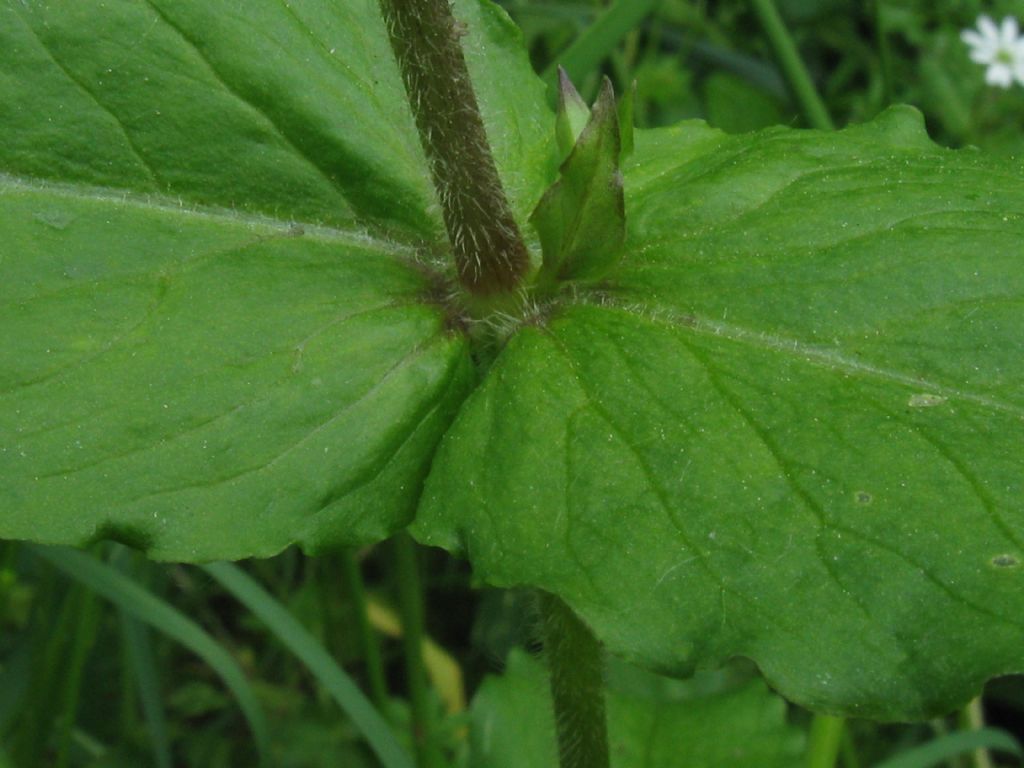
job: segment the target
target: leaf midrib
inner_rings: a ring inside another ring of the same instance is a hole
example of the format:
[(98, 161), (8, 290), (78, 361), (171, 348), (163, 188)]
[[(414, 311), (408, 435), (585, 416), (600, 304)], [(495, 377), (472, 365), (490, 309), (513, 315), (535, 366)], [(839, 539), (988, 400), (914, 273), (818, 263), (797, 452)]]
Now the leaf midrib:
[(693, 314), (686, 314), (665, 306), (620, 303), (604, 294), (598, 303), (589, 304), (582, 302), (576, 306), (588, 306), (619, 313), (636, 320), (660, 327), (707, 337), (715, 337), (786, 356), (825, 370), (838, 371), (857, 377), (869, 378), (903, 386), (921, 393), (938, 395), (948, 400), (957, 399), (1024, 419), (1024, 408), (992, 397), (978, 394), (847, 357), (837, 350), (809, 344), (796, 338), (783, 336), (710, 319)]
[[(800, 340), (680, 312), (670, 307), (622, 303), (604, 293), (596, 306), (656, 325), (710, 337), (717, 337), (791, 357), (827, 370), (839, 370), (857, 376), (872, 378), (916, 389), (926, 389), (931, 394), (963, 400), (1024, 419), (1024, 407), (846, 357), (834, 350), (808, 344)], [(73, 200), (112, 205), (235, 225), (264, 230), (277, 234), (362, 245), (407, 262), (417, 258), (416, 249), (409, 245), (374, 236), (365, 231), (348, 230), (302, 221), (277, 219), (269, 216), (209, 206), (187, 205), (165, 195), (112, 190), (83, 184), (66, 184), (0, 173), (0, 198), (7, 191), (41, 193)]]
[(0, 198), (9, 191), (45, 194), (77, 201), (112, 205), (165, 214), (190, 217), (209, 222), (222, 222), (235, 226), (241, 225), (254, 229), (262, 228), (281, 236), (292, 236), (359, 245), (389, 255), (413, 259), (417, 256), (417, 250), (413, 245), (375, 235), (364, 229), (348, 230), (298, 219), (281, 219), (248, 211), (244, 212), (224, 207), (197, 204), (159, 193), (141, 193), (134, 190), (109, 188), (77, 183), (64, 183), (36, 178), (29, 178), (0, 172)]

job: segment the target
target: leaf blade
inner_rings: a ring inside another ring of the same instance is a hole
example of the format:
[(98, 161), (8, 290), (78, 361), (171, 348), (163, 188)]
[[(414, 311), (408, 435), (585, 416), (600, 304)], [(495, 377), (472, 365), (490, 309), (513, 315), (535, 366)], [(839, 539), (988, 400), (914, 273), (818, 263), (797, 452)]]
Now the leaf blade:
[(145, 201), (10, 182), (0, 189), (0, 227), (22, 255), (2, 290), (3, 321), (13, 340), (3, 351), (0, 432), (5, 436), (0, 487), (8, 511), (0, 522), (5, 536), (75, 544), (112, 536), (161, 558), (202, 559), (271, 553), (298, 539), (312, 549), (339, 541), (382, 538), (410, 517), (427, 456), (467, 384), (469, 373), (465, 344), (446, 332), (443, 311), (429, 306), (429, 282), (401, 248), (334, 230), (296, 230), (282, 223), (211, 211), (193, 212)]
[[(98, 13), (87, 5), (11, 4), (4, 9), (0, 41), (11, 54), (0, 61), (5, 74), (0, 97), (12, 107), (2, 117), (6, 140), (0, 151), (0, 169), (12, 175), (179, 196), (193, 204), (243, 209), (282, 218), (338, 226), (357, 224), (408, 241), (441, 235), (428, 174), (376, 1), (363, 0), (342, 4), (311, 0), (286, 4), (262, 0), (233, 9), (194, 1), (139, 0), (118, 3)], [(462, 0), (455, 9), (468, 24), (467, 54), (499, 165), (518, 211), (533, 207), (551, 168), (546, 152), (548, 108), (510, 21), (488, 1)], [(499, 79), (490, 65), (501, 60)], [(517, 164), (518, 156), (532, 158), (529, 164)]]
[[(739, 655), (752, 658), (781, 693), (814, 710), (886, 718), (923, 718), (967, 701), (986, 678), (1020, 669), (1024, 513), (1021, 502), (1019, 445), (1024, 438), (1021, 336), (1018, 211), (1024, 210), (1024, 182), (976, 155), (942, 151), (929, 144), (915, 121), (897, 111), (871, 125), (831, 135), (778, 130), (732, 139), (697, 125), (639, 136), (626, 187), (631, 224), (628, 254), (599, 291), (582, 294), (538, 326), (526, 326), (512, 339), (441, 444), (413, 532), (423, 541), (467, 553), (480, 577), (498, 585), (529, 584), (557, 593), (580, 613), (614, 652), (653, 668), (683, 673)], [(900, 219), (920, 214), (924, 220), (901, 230)]]

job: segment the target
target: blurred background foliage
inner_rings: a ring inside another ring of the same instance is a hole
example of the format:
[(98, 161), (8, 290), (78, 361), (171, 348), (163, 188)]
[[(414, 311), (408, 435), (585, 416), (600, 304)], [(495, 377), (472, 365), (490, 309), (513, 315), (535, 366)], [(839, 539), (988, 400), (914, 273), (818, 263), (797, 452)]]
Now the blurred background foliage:
[[(194, 621), (194, 631), (225, 651), (266, 720), (254, 727), (216, 669), (180, 638), (173, 640), (127, 589), (100, 596), (73, 572), (55, 568), (37, 547), (0, 542), (0, 768), (154, 766), (274, 766), (376, 766), (367, 739), (332, 699), (324, 670), (302, 664), (277, 632), (247, 609), (206, 570), (190, 566), (155, 564), (118, 545), (98, 545), (91, 554), (171, 610)], [(745, 132), (775, 125), (806, 125), (749, 0), (501, 0), (522, 29), (536, 71), (552, 84), (556, 65), (566, 63), (585, 98), (594, 99), (601, 74), (610, 76), (621, 94), (635, 81), (637, 125), (650, 128), (700, 118), (728, 132)], [(778, 9), (836, 126), (866, 121), (896, 102), (921, 108), (933, 139), (951, 147), (976, 146), (1011, 158), (1024, 153), (1024, 87), (994, 88), (984, 84), (984, 68), (969, 60), (960, 32), (974, 26), (979, 15), (1024, 17), (1024, 0), (778, 0)], [(426, 619), (422, 661), (430, 686), (426, 700), (442, 765), (493, 766), (474, 729), (498, 712), (514, 712), (515, 697), (504, 697), (494, 681), (511, 654), (537, 650), (532, 600), (522, 592), (476, 589), (467, 566), (435, 550), (418, 550)], [(312, 559), (294, 550), (242, 567), (270, 593), (263, 600), (286, 609), (357, 683), (382, 712), (399, 740), (409, 746), (412, 690), (402, 643), (409, 619), (403, 609), (391, 546)], [(664, 705), (767, 696), (752, 665), (741, 662), (681, 684), (616, 664), (609, 679), (614, 694)], [(850, 768), (876, 765), (970, 725), (968, 711), (923, 724), (890, 726), (850, 720), (841, 734), (838, 764)], [(774, 749), (771, 765), (804, 765), (802, 754), (812, 715), (775, 698), (767, 721), (758, 714), (759, 743)], [(983, 706), (989, 723), (1024, 736), (1024, 681), (1010, 677), (989, 684)], [(951, 749), (936, 763), (922, 759), (904, 765), (976, 766), (1018, 764), (1015, 758), (955, 754)], [(533, 674), (527, 661), (519, 660), (526, 679)]]
[[(1024, 88), (1018, 85), (1006, 90), (985, 85), (983, 68), (971, 61), (959, 32), (974, 26), (981, 13), (999, 20), (1008, 15), (1024, 20), (1024, 2), (1017, 0), (779, 0), (776, 4), (836, 125), (868, 121), (890, 104), (907, 103), (922, 109), (933, 139), (952, 148), (972, 145), (1011, 156), (1024, 150)], [(616, 47), (601, 58), (599, 69), (573, 73), (584, 96), (594, 98), (600, 73), (611, 77), (619, 94), (632, 80), (636, 82), (638, 126), (656, 127), (695, 117), (733, 134), (779, 124), (798, 126), (803, 124), (749, 0), (661, 0), (638, 26), (622, 31)], [(606, 3), (583, 0), (502, 0), (502, 4), (523, 30), (537, 72), (550, 72), (566, 51), (606, 9)]]

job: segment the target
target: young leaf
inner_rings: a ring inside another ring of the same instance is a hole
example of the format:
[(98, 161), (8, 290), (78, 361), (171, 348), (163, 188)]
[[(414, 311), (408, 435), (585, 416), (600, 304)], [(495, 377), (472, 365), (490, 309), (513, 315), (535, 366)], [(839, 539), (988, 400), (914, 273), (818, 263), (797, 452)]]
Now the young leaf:
[[(544, 259), (540, 277), (541, 284), (567, 280), (587, 280), (601, 277), (615, 264), (621, 255), (625, 234), (625, 216), (621, 173), (619, 169), (620, 135), (614, 95), (610, 81), (606, 78), (592, 113), (567, 160), (563, 163), (559, 179), (545, 194), (531, 218), (541, 240)], [(564, 126), (570, 122), (567, 105), (562, 107), (560, 123)], [(563, 132), (573, 130), (570, 124)]]
[(617, 114), (620, 132), (620, 159), (624, 161), (633, 153), (635, 145), (635, 107), (637, 84), (634, 80), (620, 98), (617, 109)]
[(977, 153), (943, 151), (928, 142), (916, 113), (903, 109), (838, 134), (775, 130), (734, 138), (695, 124), (637, 135), (637, 150), (626, 176), (630, 228), (628, 253), (600, 291), (583, 292), (540, 327), (528, 324), (508, 344), (441, 443), (413, 530), (420, 540), (468, 554), (480, 578), (494, 585), (532, 584), (559, 595), (577, 610), (612, 650), (647, 666), (684, 673), (740, 655), (754, 659), (779, 692), (813, 709), (886, 718), (923, 718), (968, 700), (986, 678), (1024, 668), (1024, 492), (1019, 445), (1024, 444), (1023, 274), (1019, 244), (1024, 233), (1024, 178)]
[(559, 85), (559, 102), (556, 120), (556, 134), (560, 155), (565, 158), (571, 153), (577, 141), (590, 119), (591, 114), (589, 109), (565, 71), (561, 67), (558, 71)]

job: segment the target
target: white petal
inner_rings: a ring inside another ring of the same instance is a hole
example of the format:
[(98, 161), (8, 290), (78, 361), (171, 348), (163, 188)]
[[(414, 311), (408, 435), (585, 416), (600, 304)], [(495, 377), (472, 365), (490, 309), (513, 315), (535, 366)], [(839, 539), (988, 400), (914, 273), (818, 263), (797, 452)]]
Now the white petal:
[(999, 31), (995, 23), (992, 18), (986, 15), (980, 15), (977, 21), (977, 26), (983, 37), (993, 41), (998, 41), (999, 37)]
[(985, 79), (987, 84), (1003, 88), (1008, 88), (1012, 85), (1014, 77), (1013, 72), (1010, 67), (1004, 64), (993, 64), (987, 70)]
[(1002, 22), (1000, 32), (1001, 43), (1007, 47), (1011, 47), (1016, 42), (1019, 35), (1019, 27), (1016, 18), (1007, 15)]
[(987, 38), (971, 30), (966, 30), (962, 32), (961, 37), (969, 46), (969, 55), (974, 62), (985, 64), (995, 59), (1000, 49), (998, 42)]
[(983, 37), (977, 32), (971, 29), (967, 29), (962, 31), (960, 36), (962, 41), (971, 48), (976, 50), (986, 48), (990, 48), (994, 47), (992, 42)]
[(1024, 60), (1017, 60), (1014, 65), (1013, 70), (1014, 77), (1020, 85), (1024, 86)]
[(970, 59), (976, 63), (986, 65), (993, 63), (995, 61), (997, 51), (994, 49), (974, 49), (969, 54)]

